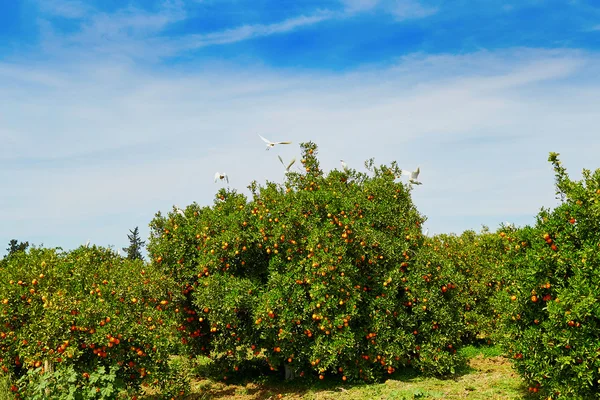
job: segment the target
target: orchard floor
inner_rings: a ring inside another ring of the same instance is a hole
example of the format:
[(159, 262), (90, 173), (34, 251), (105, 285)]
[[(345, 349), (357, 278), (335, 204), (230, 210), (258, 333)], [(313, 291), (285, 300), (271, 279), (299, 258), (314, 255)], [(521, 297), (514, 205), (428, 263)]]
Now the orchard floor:
[(227, 384), (207, 379), (200, 379), (193, 382), (193, 392), (187, 399), (228, 399), (243, 400), (266, 399), (360, 399), (483, 399), (488, 400), (503, 399), (528, 399), (527, 391), (520, 379), (513, 371), (508, 360), (496, 354), (493, 348), (482, 351), (472, 348), (467, 350), (470, 359), (468, 369), (455, 377), (447, 379), (425, 378), (413, 375), (394, 374), (392, 378), (381, 384), (360, 385), (344, 384), (340, 382), (314, 381), (281, 381), (269, 380), (262, 382), (250, 381)]

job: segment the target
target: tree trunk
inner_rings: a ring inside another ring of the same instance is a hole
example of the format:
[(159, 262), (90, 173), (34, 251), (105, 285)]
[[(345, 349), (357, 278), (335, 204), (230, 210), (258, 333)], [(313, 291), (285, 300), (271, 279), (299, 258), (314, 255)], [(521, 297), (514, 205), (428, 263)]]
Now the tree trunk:
[(289, 365), (285, 364), (284, 366), (285, 374), (285, 380), (293, 380), (295, 377), (295, 372)]
[[(53, 374), (54, 372), (54, 366), (53, 362), (49, 361), (50, 360), (45, 360), (44, 363), (44, 373), (47, 374)], [(50, 388), (46, 388), (45, 392), (46, 396), (50, 396)]]

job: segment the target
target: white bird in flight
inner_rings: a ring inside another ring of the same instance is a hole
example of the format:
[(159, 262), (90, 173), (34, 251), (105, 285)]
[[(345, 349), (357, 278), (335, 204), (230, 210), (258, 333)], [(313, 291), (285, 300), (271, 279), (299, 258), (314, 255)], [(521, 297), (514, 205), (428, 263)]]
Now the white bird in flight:
[(266, 144), (267, 142), (266, 150), (270, 150), (271, 147), (273, 147), (278, 144), (289, 144), (293, 143), (291, 141), (287, 141), (273, 142), (265, 138), (259, 134), (258, 135)]
[(349, 167), (348, 166), (344, 160), (340, 160), (341, 162), (342, 170), (343, 168), (344, 172), (348, 172), (349, 171)]
[(214, 181), (216, 184), (217, 180), (225, 180), (229, 185), (229, 179), (227, 174), (223, 172), (224, 173), (216, 172), (214, 176)]
[(422, 183), (418, 181), (417, 180), (418, 176), (420, 172), (420, 168), (418, 166), (417, 169), (411, 172), (412, 171), (408, 171), (402, 170), (402, 175), (403, 175), (409, 176), (409, 182), (412, 184), (421, 185)]
[(283, 166), (285, 167), (287, 172), (289, 172), (290, 169), (296, 161), (296, 160), (295, 156), (286, 167), (286, 165), (283, 161), (282, 157), (278, 155), (278, 157)]

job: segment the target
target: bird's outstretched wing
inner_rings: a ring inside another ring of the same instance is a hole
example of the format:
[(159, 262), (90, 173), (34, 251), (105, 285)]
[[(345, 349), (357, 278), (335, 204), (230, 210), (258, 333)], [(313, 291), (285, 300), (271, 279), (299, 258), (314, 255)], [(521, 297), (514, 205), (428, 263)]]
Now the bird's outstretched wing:
[(278, 142), (273, 143), (275, 144), (292, 144), (292, 142), (290, 141), (282, 141)]
[(418, 166), (417, 169), (413, 171), (402, 170), (400, 175), (409, 176), (410, 180), (415, 180), (417, 179), (420, 172), (420, 168)]
[(258, 135), (265, 143), (269, 144), (273, 144), (274, 143), (269, 140), (265, 138), (259, 134)]
[(221, 174), (218, 172), (216, 172), (214, 176), (214, 182), (216, 183), (218, 179), (222, 178), (221, 177)]
[(227, 174), (225, 173), (223, 173), (223, 176), (227, 183), (229, 184), (229, 179)]
[(279, 154), (278, 157), (279, 160), (286, 169), (286, 171), (290, 172), (289, 171), (290, 169), (296, 161), (296, 159), (295, 157), (286, 165), (283, 160), (281, 156)]
[(290, 162), (286, 168), (286, 171), (289, 171), (290, 169), (296, 161), (296, 160), (295, 156)]
[(411, 179), (416, 180), (418, 178), (420, 171), (420, 167), (416, 167), (418, 168), (414, 171), (413, 172), (411, 176)]

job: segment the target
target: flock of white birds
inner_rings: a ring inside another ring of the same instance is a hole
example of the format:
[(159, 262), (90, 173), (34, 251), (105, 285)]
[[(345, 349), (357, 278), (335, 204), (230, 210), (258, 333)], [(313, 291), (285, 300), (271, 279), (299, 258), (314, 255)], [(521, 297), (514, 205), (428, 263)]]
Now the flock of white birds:
[[(413, 171), (405, 171), (403, 170), (401, 175), (395, 177), (399, 179), (402, 175), (409, 176), (409, 182), (412, 184), (421, 185), (422, 183), (417, 180), (420, 172), (420, 168), (418, 167)], [(292, 144), (292, 141), (279, 141), (275, 142), (267, 139), (259, 134), (258, 136), (266, 143), (266, 150), (269, 150), (277, 145)], [(229, 185), (229, 178), (226, 172), (216, 172), (214, 176), (214, 181), (216, 184), (219, 180), (227, 182)], [(278, 154), (278, 159), (285, 168), (288, 173), (289, 171), (296, 161), (295, 156), (287, 165)], [(349, 172), (349, 168), (344, 160), (340, 160), (342, 168), (345, 172)]]
[[(292, 141), (282, 141), (274, 142), (267, 139), (259, 134), (258, 136), (266, 143), (266, 150), (269, 150), (277, 145), (286, 144), (292, 144)], [(227, 182), (229, 185), (229, 178), (226, 172), (216, 172), (214, 176), (214, 181), (216, 184), (219, 180)], [(296, 159), (294, 158), (286, 165), (280, 155), (278, 157), (281, 163), (286, 167), (286, 171), (289, 171), (292, 165), (295, 163)]]
[[(396, 178), (401, 178), (401, 176), (409, 176), (409, 183), (417, 185), (423, 184), (417, 180), (421, 169), (418, 167), (413, 171), (402, 171), (400, 175), (396, 176)], [(266, 150), (269, 150), (277, 145), (283, 145), (292, 144), (292, 141), (272, 141), (267, 139), (259, 134), (258, 136), (266, 143)], [(216, 172), (214, 176), (214, 182), (223, 181), (229, 184), (229, 178), (226, 172)], [(286, 172), (289, 172), (291, 167), (293, 166), (296, 161), (295, 157), (287, 164), (283, 161), (282, 157), (278, 155), (278, 159), (285, 168)], [(177, 206), (174, 206), (175, 212), (185, 218), (187, 218), (183, 210)], [(345, 172), (349, 172), (350, 170), (347, 164), (344, 160), (340, 160), (342, 168)]]
[[(417, 185), (423, 184), (417, 180), (421, 169), (418, 167), (413, 171), (402, 171), (400, 175), (396, 176), (396, 178), (401, 178), (401, 176), (409, 176), (409, 183)], [(292, 141), (280, 141), (274, 142), (267, 139), (259, 134), (258, 136), (266, 143), (266, 150), (269, 150), (277, 145), (283, 145), (292, 144)], [(216, 172), (214, 176), (214, 182), (224, 181), (229, 185), (229, 178), (226, 172)], [(283, 161), (282, 157), (278, 155), (278, 159), (285, 168), (286, 172), (289, 172), (291, 167), (293, 166), (296, 161), (295, 157), (287, 164)], [(176, 213), (187, 219), (186, 215), (182, 209), (175, 205), (174, 209)], [(349, 172), (350, 170), (347, 164), (344, 160), (340, 160), (342, 168), (345, 172)], [(84, 247), (89, 247), (90, 240), (88, 240)], [(122, 254), (118, 251), (120, 256)]]

